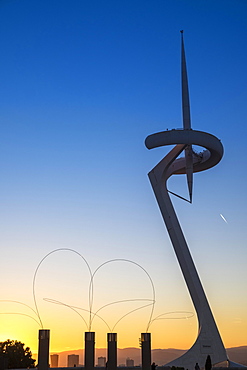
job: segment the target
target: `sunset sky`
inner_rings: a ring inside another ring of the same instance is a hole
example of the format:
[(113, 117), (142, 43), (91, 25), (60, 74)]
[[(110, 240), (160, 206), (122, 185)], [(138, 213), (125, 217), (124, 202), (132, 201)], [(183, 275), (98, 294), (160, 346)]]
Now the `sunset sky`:
[[(138, 347), (140, 334), (146, 331), (152, 308), (153, 290), (150, 277), (154, 283), (156, 301), (153, 318), (160, 316), (161, 320), (154, 320), (150, 327), (153, 348), (189, 348), (196, 338), (197, 322), (194, 309), (148, 179), (147, 174), (167, 152), (167, 147), (148, 151), (143, 142), (148, 135), (164, 130), (182, 127), (180, 72), (180, 30), (184, 29), (193, 128), (216, 135), (222, 141), (225, 151), (222, 161), (214, 168), (194, 176), (193, 205), (173, 197), (175, 207), (221, 334), (226, 347), (247, 345), (247, 297), (246, 293), (247, 271), (247, 191), (246, 143), (247, 135), (247, 2), (243, 0), (153, 0), (72, 0), (0, 0), (0, 234), (1, 256), (0, 341), (11, 339), (21, 340), (36, 353), (39, 326), (33, 298), (33, 278), (37, 267), (43, 258), (54, 250), (60, 249), (44, 259), (36, 274), (35, 289), (38, 310), (45, 329), (51, 329), (51, 352), (83, 348), (84, 331), (88, 331), (90, 267), (92, 272), (104, 264), (95, 274), (92, 312), (100, 309), (91, 329), (96, 332), (96, 347), (105, 347), (108, 329), (118, 333), (118, 347)], [(170, 190), (187, 197), (185, 176), (177, 176), (169, 181)], [(66, 306), (79, 307), (78, 313)], [(119, 319), (134, 310), (117, 324)], [(65, 304), (53, 304), (51, 300)]]

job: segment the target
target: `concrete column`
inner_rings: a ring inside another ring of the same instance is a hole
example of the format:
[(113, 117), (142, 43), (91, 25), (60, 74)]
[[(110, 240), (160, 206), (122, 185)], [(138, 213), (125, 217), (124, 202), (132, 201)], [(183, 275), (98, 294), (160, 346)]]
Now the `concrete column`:
[(85, 343), (84, 362), (85, 370), (94, 370), (95, 362), (95, 332), (85, 332)]
[(107, 354), (108, 354), (107, 359), (107, 370), (116, 370), (117, 368), (117, 333), (107, 333), (107, 346), (108, 344), (107, 351), (108, 351)]
[(142, 370), (150, 370), (151, 368), (151, 333), (141, 333), (141, 345), (142, 363)]
[(50, 334), (50, 330), (41, 329), (43, 330), (39, 330), (39, 337), (38, 356), (38, 370), (48, 370), (49, 366), (49, 346)]

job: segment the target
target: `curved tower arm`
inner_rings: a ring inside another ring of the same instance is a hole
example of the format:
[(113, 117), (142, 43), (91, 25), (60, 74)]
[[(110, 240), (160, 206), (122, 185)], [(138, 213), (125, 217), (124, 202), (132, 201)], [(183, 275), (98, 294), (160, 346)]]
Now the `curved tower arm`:
[[(184, 131), (177, 131), (178, 141), (183, 141), (185, 144), (178, 144), (150, 171), (148, 175), (154, 192), (164, 221), (185, 280), (198, 317), (198, 336), (194, 344), (189, 351), (179, 358), (166, 365), (173, 366), (181, 366), (189, 369), (193, 368), (196, 362), (203, 366), (209, 353), (214, 364), (227, 360), (226, 352), (200, 280), (180, 225), (172, 204), (167, 188), (167, 179), (174, 174), (181, 173), (186, 173), (186, 158), (177, 158), (191, 141)], [(224, 152), (221, 144), (217, 138), (205, 133), (197, 131), (191, 131), (197, 139), (198, 146), (208, 136), (209, 142), (207, 146), (208, 150), (202, 152), (200, 156), (193, 158), (194, 162), (194, 167), (199, 171), (212, 167), (218, 162)], [(163, 145), (170, 144), (169, 136), (169, 131), (162, 133), (163, 137)], [(149, 142), (156, 139), (149, 136)]]

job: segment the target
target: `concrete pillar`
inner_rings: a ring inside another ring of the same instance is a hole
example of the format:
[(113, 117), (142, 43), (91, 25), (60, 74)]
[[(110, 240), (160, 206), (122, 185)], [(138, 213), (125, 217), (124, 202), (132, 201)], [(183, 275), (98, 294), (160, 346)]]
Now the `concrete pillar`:
[(141, 333), (141, 345), (142, 363), (142, 370), (150, 370), (151, 368), (151, 333)]
[(48, 370), (49, 366), (49, 346), (50, 334), (50, 330), (41, 329), (43, 330), (39, 330), (39, 337), (38, 356), (38, 370)]
[(108, 345), (107, 349), (108, 353), (107, 360), (107, 370), (116, 370), (117, 368), (117, 333), (107, 333), (107, 345)]
[(84, 360), (84, 364), (85, 370), (94, 370), (95, 360), (95, 332), (85, 332), (85, 345)]

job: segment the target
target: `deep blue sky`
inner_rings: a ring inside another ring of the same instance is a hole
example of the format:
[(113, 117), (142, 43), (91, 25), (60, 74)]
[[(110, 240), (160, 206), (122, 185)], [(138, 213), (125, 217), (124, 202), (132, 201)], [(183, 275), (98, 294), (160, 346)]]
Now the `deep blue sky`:
[[(221, 139), (225, 149), (223, 160), (217, 167), (195, 176), (193, 206), (174, 198), (176, 208), (226, 345), (243, 345), (247, 327), (246, 274), (246, 198), (247, 76), (246, 72), (247, 58), (247, 1), (183, 1), (177, 0), (127, 1), (1, 0), (0, 5), (0, 201), (0, 239), (2, 254), (0, 265), (3, 280), (2, 299), (20, 300), (32, 305), (32, 277), (36, 266), (44, 255), (55, 248), (74, 248), (87, 258), (93, 270), (105, 260), (113, 258), (127, 258), (140, 263), (152, 275), (157, 291), (157, 314), (173, 310), (193, 310), (146, 174), (162, 157), (166, 149), (148, 151), (144, 145), (145, 137), (154, 132), (181, 127), (180, 50), (180, 29), (184, 30), (191, 103), (192, 127), (215, 135)], [(186, 196), (185, 178), (171, 179), (170, 189)], [(56, 286), (51, 293), (45, 279), (39, 291), (40, 302), (45, 295), (56, 299)], [(58, 269), (72, 273), (73, 267), (68, 264), (67, 256), (61, 255), (57, 261)], [(154, 342), (156, 347), (176, 346), (176, 342), (169, 343), (168, 338)], [(52, 326), (46, 303), (39, 303), (44, 305), (43, 314), (48, 326)], [(64, 288), (60, 299), (74, 303)], [(36, 340), (36, 328), (27, 334)], [(50, 275), (48, 269), (46, 274), (40, 270), (40, 279)], [(226, 217), (227, 225), (219, 215)], [(193, 328), (196, 333), (196, 319)]]

